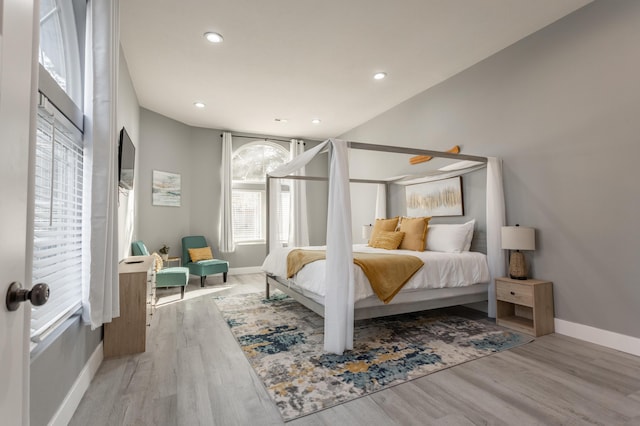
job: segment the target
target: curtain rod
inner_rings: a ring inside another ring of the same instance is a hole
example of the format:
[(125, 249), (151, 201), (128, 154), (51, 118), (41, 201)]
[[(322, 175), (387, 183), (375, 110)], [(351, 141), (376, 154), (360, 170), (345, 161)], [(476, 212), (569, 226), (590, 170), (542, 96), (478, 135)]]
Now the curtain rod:
[[(281, 177), (273, 176), (267, 174), (266, 176), (267, 180), (272, 179), (294, 180), (315, 181), (327, 181), (330, 179), (328, 177), (299, 175), (289, 175)], [(366, 179), (350, 178), (349, 181), (351, 183), (365, 183), (386, 184), (395, 183), (395, 182), (383, 180), (371, 179)]]
[[(249, 136), (241, 135), (231, 134), (232, 137), (237, 138), (242, 138), (260, 140), (269, 141), (277, 141), (289, 143), (291, 142), (291, 139), (287, 140), (271, 137), (267, 137)], [(221, 138), (224, 134), (220, 134)]]

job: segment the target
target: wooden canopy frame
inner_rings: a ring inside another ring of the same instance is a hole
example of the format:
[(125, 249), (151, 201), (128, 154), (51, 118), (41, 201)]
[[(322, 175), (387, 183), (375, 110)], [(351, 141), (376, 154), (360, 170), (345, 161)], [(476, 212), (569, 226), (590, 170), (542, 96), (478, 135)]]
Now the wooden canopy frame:
[[(388, 304), (376, 304), (372, 306), (354, 307), (354, 319), (363, 319), (458, 305), (484, 301), (488, 300), (488, 283), (481, 283), (466, 287), (434, 289), (429, 289), (428, 296), (415, 300), (404, 300), (400, 303)], [(405, 147), (400, 147), (347, 141), (347, 146), (351, 149), (357, 149), (378, 152), (395, 153), (438, 158), (445, 158), (486, 164), (489, 158), (485, 157)], [(266, 298), (270, 298), (270, 286), (273, 286), (296, 300), (319, 315), (324, 317), (324, 305), (312, 300), (290, 285), (285, 278), (267, 274), (265, 278), (265, 290)], [(279, 177), (266, 175), (266, 206), (267, 210), (266, 241), (267, 254), (269, 253), (270, 239), (270, 187), (271, 179), (279, 179), (313, 181), (328, 181), (329, 177), (290, 175)], [(389, 185), (396, 182), (391, 180), (367, 179), (349, 179), (349, 183), (368, 183)]]

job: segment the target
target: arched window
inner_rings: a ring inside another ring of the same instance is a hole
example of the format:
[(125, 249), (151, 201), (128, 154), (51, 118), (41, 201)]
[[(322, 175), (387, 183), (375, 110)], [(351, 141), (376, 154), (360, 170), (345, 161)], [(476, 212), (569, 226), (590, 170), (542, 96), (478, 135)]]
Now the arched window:
[[(266, 238), (266, 195), (265, 186), (266, 174), (289, 161), (290, 157), (289, 151), (280, 145), (267, 141), (258, 141), (243, 145), (234, 152), (232, 158), (232, 174), (233, 178), (232, 201), (233, 233), (235, 241), (239, 243), (264, 242)], [(283, 242), (288, 241), (289, 215), (280, 213), (289, 211), (289, 196), (288, 187), (284, 186), (281, 192), (278, 215), (280, 222), (279, 226), (280, 232), (279, 239)]]
[[(40, 37), (39, 62), (57, 83), (72, 100), (75, 105), (79, 107), (83, 105), (82, 94), (82, 72), (80, 48), (81, 41), (80, 33), (84, 32), (84, 25), (79, 27), (74, 12), (74, 4), (81, 4), (81, 1), (40, 0)], [(84, 24), (84, 15), (81, 23)]]

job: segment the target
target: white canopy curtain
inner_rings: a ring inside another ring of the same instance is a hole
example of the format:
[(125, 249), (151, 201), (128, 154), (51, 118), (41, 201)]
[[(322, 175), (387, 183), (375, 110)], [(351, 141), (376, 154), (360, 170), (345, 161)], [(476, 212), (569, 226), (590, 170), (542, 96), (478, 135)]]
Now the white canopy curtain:
[[(417, 153), (415, 149), (396, 147), (386, 147), (329, 139), (270, 173), (270, 176), (282, 178), (291, 174), (307, 164), (314, 157), (325, 149), (330, 149), (329, 194), (327, 226), (326, 273), (326, 293), (324, 303), (325, 324), (324, 351), (340, 354), (353, 347), (354, 290), (350, 192), (349, 187), (348, 146), (360, 149), (386, 150), (392, 152)], [(492, 242), (488, 249), (489, 264), (493, 265), (492, 278), (504, 270), (504, 255), (499, 248), (500, 222), (504, 223), (504, 202), (500, 161), (493, 158), (488, 160), (487, 169), (487, 240)], [(454, 173), (463, 174), (484, 166), (484, 162), (441, 170), (424, 179), (442, 179)], [(495, 301), (489, 296), (489, 314), (495, 316)], [(424, 151), (431, 155), (436, 155), (440, 153)], [(399, 177), (392, 180), (402, 180), (407, 177)], [(492, 287), (493, 278), (488, 287)]]
[[(307, 206), (306, 182), (299, 180), (293, 180), (290, 184), (290, 206), (289, 235), (288, 246), (309, 246), (309, 236)], [(291, 139), (290, 153), (292, 160), (305, 152), (305, 143), (301, 140)], [(296, 175), (305, 176), (305, 166), (296, 172)]]
[(488, 316), (492, 318), (496, 317), (495, 278), (502, 276), (504, 274), (506, 266), (506, 252), (501, 249), (501, 228), (506, 224), (504, 194), (502, 172), (502, 160), (494, 157), (489, 157), (487, 165), (486, 211), (486, 216), (487, 254), (489, 270), (491, 279), (488, 290)]
[(283, 243), (280, 238), (280, 229), (281, 215), (285, 213), (279, 208), (280, 204), (283, 181), (281, 180), (271, 180), (267, 183), (269, 187), (268, 195), (269, 199), (269, 205), (274, 206), (278, 206), (276, 209), (276, 214), (268, 215), (268, 230), (269, 234), (268, 237), (269, 251), (272, 251), (279, 247), (283, 247)]
[(386, 184), (377, 184), (376, 204), (375, 217), (377, 219), (385, 219), (387, 214), (386, 211), (386, 201), (387, 197), (386, 190)]
[(340, 354), (353, 347), (354, 294), (352, 242), (351, 235), (351, 216), (349, 182), (348, 151), (346, 142), (335, 139), (329, 139), (295, 158), (269, 174), (276, 177), (284, 177), (297, 171), (326, 148), (330, 148), (331, 155), (329, 177), (328, 218), (327, 224), (326, 277), (327, 283), (325, 299), (325, 316), (324, 351)]
[(223, 132), (222, 141), (221, 178), (222, 185), (221, 190), (219, 237), (219, 250), (222, 252), (231, 252), (235, 251), (235, 243), (233, 237), (232, 206), (232, 156), (233, 152), (232, 145), (232, 136), (230, 132)]
[(87, 2), (87, 29), (85, 85), (85, 174), (84, 184), (91, 200), (85, 204), (83, 215), (83, 319), (94, 329), (111, 320), (119, 315), (118, 242), (117, 177), (116, 118), (117, 82), (119, 43), (119, 23), (118, 0), (91, 1)]
[(136, 190), (133, 188), (126, 193), (120, 193), (120, 198), (119, 200), (121, 208), (118, 210), (119, 214), (118, 218), (119, 228), (118, 244), (119, 248), (119, 258), (123, 258), (129, 255), (133, 238), (135, 215), (135, 196)]

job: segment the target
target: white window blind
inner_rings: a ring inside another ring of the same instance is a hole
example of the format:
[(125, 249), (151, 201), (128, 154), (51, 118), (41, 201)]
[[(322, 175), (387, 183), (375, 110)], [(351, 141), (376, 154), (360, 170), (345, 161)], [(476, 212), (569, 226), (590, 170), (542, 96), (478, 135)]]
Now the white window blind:
[(83, 145), (81, 133), (54, 107), (41, 95), (42, 102), (38, 108), (35, 166), (34, 242), (33, 251), (33, 283), (44, 282), (50, 286), (50, 299), (45, 305), (32, 307), (31, 332), (32, 341), (37, 342), (46, 336), (47, 332), (74, 313), (81, 306), (82, 294), (82, 212), (83, 190)]
[[(265, 209), (265, 191), (259, 190), (254, 190), (234, 189), (232, 195), (232, 212), (234, 220), (233, 225), (234, 238), (236, 242), (253, 242), (265, 240), (264, 223), (265, 222), (262, 211)], [(280, 201), (277, 211), (279, 223), (279, 241), (285, 244), (288, 240), (289, 232), (289, 222), (290, 194), (287, 190), (280, 193)]]
[(262, 216), (262, 205), (263, 191), (242, 190), (234, 189), (232, 193), (232, 207), (233, 223), (234, 241), (241, 242), (258, 241), (264, 239), (263, 235)]

